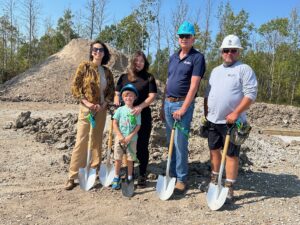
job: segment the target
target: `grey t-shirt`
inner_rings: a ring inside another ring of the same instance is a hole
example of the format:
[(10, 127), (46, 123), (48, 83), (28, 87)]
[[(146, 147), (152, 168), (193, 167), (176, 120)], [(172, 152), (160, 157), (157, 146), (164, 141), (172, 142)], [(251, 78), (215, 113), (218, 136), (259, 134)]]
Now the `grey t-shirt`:
[[(257, 95), (257, 80), (254, 72), (249, 66), (238, 61), (232, 65), (227, 67), (223, 64), (213, 69), (210, 76), (208, 86), (205, 95), (208, 99), (208, 112), (207, 119), (212, 122), (218, 124), (226, 124), (226, 116), (235, 110), (235, 109), (240, 103), (244, 96), (248, 97), (252, 100), (255, 100)], [(244, 112), (240, 115), (241, 121), (246, 121), (246, 112)]]

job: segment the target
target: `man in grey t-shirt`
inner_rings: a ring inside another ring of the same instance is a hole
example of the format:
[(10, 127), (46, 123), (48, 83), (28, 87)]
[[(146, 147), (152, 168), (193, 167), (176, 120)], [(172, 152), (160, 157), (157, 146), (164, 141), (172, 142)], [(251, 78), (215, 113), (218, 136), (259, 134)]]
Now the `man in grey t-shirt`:
[[(249, 66), (237, 60), (242, 49), (239, 38), (234, 35), (227, 35), (224, 39), (220, 48), (223, 61), (223, 63), (212, 70), (205, 96), (204, 103), (204, 112), (209, 124), (208, 139), (208, 143), (210, 151), (211, 167), (212, 169), (211, 182), (217, 183), (218, 174), (221, 162), (221, 149), (223, 148), (228, 124), (233, 124), (238, 119), (246, 123), (246, 111), (254, 101), (257, 95), (257, 82), (255, 74)], [(238, 173), (239, 157), (240, 145), (235, 145), (230, 142), (226, 158), (226, 177), (225, 186), (229, 188), (227, 199), (228, 201), (232, 201), (233, 195), (233, 184), (235, 183)]]

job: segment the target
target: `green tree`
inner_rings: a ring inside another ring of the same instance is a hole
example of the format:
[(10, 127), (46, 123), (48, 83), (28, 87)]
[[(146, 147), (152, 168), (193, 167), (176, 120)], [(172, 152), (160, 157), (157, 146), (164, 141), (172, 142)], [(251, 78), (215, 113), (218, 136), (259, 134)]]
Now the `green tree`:
[(229, 2), (225, 5), (226, 6), (220, 5), (219, 10), (218, 16), (219, 22), (219, 32), (217, 33), (216, 40), (214, 46), (214, 50), (213, 48), (214, 55), (219, 55), (219, 51), (218, 49), (221, 45), (222, 41), (224, 37), (230, 34), (232, 34), (236, 35), (240, 38), (243, 48), (246, 49), (249, 45), (249, 39), (252, 32), (254, 28), (253, 24), (248, 22), (249, 16), (249, 15), (246, 11), (242, 10), (240, 12), (235, 15), (233, 11)]
[[(266, 65), (269, 69), (268, 73), (269, 77), (269, 87), (267, 88), (268, 92), (268, 101), (272, 102), (275, 89), (276, 89), (275, 85), (280, 85), (280, 76), (276, 72), (277, 63), (282, 60), (282, 55), (277, 54), (276, 51), (280, 45), (281, 46), (285, 42), (288, 35), (288, 18), (279, 18), (270, 21), (264, 24), (262, 24), (258, 30), (259, 34), (262, 36), (263, 40), (262, 50), (268, 53), (265, 59), (268, 64)], [(278, 78), (276, 81), (276, 77)]]
[[(290, 104), (293, 105), (296, 97), (298, 100), (298, 104), (300, 104), (300, 71), (299, 73), (300, 67), (299, 63), (300, 59), (300, 19), (299, 12), (297, 9), (293, 9), (290, 16), (289, 25), (289, 29), (288, 27), (291, 46), (290, 51), (288, 52), (290, 60), (289, 61), (291, 65), (290, 72), (291, 77), (290, 88), (289, 88), (291, 95), (289, 101)], [(298, 90), (298, 95), (296, 95), (297, 93), (297, 88)]]
[[(140, 49), (144, 50), (143, 46), (143, 42), (145, 42), (149, 36), (147, 32), (142, 32), (143, 30), (142, 26), (137, 22), (135, 14), (132, 14), (126, 17), (117, 24), (116, 25), (106, 26), (102, 32), (100, 33), (98, 38), (106, 42), (107, 42), (119, 50), (120, 50), (125, 53), (130, 54), (131, 54), (135, 51)], [(139, 35), (142, 33), (143, 35)]]
[(153, 63), (150, 67), (150, 72), (158, 79), (164, 82), (166, 81), (167, 77), (168, 66), (169, 60), (169, 49), (167, 48), (161, 50), (157, 50), (157, 52), (155, 56), (155, 59)]
[(58, 19), (57, 28), (57, 32), (58, 32), (64, 37), (65, 43), (65, 44), (69, 43), (70, 40), (78, 37), (78, 34), (76, 34), (73, 28), (73, 22), (72, 20), (74, 16), (73, 15), (71, 10), (69, 9), (68, 9), (64, 11), (64, 16)]
[[(145, 49), (146, 45), (143, 37), (144, 36), (149, 33), (147, 31), (151, 29), (151, 24), (152, 26), (156, 19), (155, 8), (156, 4), (158, 4), (158, 1), (156, 0), (142, 0), (140, 4), (136, 10), (134, 12), (136, 15), (136, 21), (140, 24), (142, 29), (140, 35), (141, 35), (142, 45), (141, 49)], [(148, 47), (149, 45), (150, 39), (150, 35), (147, 35), (148, 39)]]

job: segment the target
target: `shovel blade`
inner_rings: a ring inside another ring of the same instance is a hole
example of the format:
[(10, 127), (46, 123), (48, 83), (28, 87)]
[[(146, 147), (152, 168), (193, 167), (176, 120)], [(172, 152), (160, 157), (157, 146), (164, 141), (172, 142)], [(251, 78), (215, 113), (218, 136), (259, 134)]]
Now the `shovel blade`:
[(113, 165), (111, 164), (109, 165), (105, 164), (101, 164), (100, 168), (99, 177), (100, 182), (104, 187), (108, 187), (112, 183), (114, 176), (114, 170), (115, 170)]
[(129, 181), (126, 180), (122, 181), (121, 186), (123, 196), (128, 197), (132, 197), (134, 193), (134, 184), (133, 180)]
[(96, 178), (96, 169), (79, 168), (79, 172), (78, 176), (79, 180), (80, 188), (86, 191), (90, 190), (94, 185)]
[(167, 200), (172, 196), (175, 186), (176, 178), (173, 178), (165, 176), (159, 175), (157, 182), (156, 188), (156, 192), (160, 199), (163, 200)]
[(226, 199), (229, 189), (230, 188), (224, 187), (221, 185), (219, 186), (215, 184), (211, 183), (210, 183), (206, 198), (208, 205), (211, 210), (217, 210), (221, 208), (224, 204), (226, 200)]

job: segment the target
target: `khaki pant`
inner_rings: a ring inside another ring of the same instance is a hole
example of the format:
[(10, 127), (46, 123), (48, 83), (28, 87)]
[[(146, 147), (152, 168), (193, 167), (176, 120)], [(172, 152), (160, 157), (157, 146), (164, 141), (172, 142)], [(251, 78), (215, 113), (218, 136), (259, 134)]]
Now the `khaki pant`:
[[(114, 151), (114, 159), (117, 160), (122, 160), (122, 159), (124, 152), (119, 143), (119, 140), (116, 136), (115, 140)], [(136, 141), (134, 142), (130, 142), (130, 146), (132, 152), (133, 150), (133, 154), (136, 155), (136, 149), (137, 143)], [(134, 160), (128, 148), (129, 148), (129, 145), (126, 150), (126, 154), (128, 162), (129, 161), (134, 161)]]
[[(81, 104), (80, 103), (80, 108), (78, 117), (77, 130), (76, 143), (72, 153), (69, 172), (69, 179), (74, 179), (78, 178), (78, 172), (79, 168), (83, 168), (86, 166), (87, 154), (89, 139), (90, 124), (87, 118), (88, 112), (89, 114), (89, 109)], [(92, 129), (91, 144), (91, 168), (95, 168), (99, 167), (102, 159), (101, 156), (102, 146), (103, 132), (105, 124), (106, 118), (106, 111), (100, 111), (95, 115), (96, 127)]]

